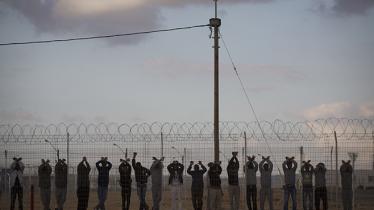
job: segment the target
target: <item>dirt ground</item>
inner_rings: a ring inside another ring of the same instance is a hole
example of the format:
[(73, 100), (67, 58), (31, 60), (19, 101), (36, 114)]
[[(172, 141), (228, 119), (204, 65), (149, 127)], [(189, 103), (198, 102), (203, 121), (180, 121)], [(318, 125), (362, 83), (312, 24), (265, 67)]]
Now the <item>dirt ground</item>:
[[(366, 191), (362, 190), (356, 192), (356, 206), (355, 210), (372, 210), (374, 205), (374, 190)], [(121, 210), (121, 192), (109, 192), (107, 201), (106, 202), (106, 210)], [(65, 204), (65, 210), (71, 210), (76, 209), (77, 202), (75, 193), (69, 192), (67, 196), (67, 200)], [(281, 210), (283, 205), (281, 189), (274, 189), (274, 210)], [(3, 192), (0, 204), (0, 210), (9, 209), (10, 208), (10, 195)], [(161, 203), (161, 209), (166, 210), (170, 210), (170, 192), (166, 190), (163, 194), (163, 200)], [(183, 210), (191, 210), (193, 209), (189, 192), (185, 191), (183, 197)], [(131, 210), (136, 210), (140, 208), (136, 191), (133, 190), (131, 200)], [(89, 210), (92, 210), (97, 204), (97, 195), (96, 191), (91, 191), (89, 201)], [(34, 210), (42, 210), (38, 191), (36, 191), (34, 201)], [(24, 206), (26, 210), (30, 209), (30, 193), (26, 192), (24, 195)], [(342, 209), (341, 204), (337, 209), (334, 199), (329, 198), (329, 210), (335, 210)], [(229, 210), (229, 202), (227, 196), (224, 195), (223, 199), (223, 210)], [(241, 205), (240, 209), (242, 210), (246, 209), (245, 195), (242, 190), (241, 197)], [(302, 209), (301, 196), (301, 192), (298, 192), (297, 199), (298, 197), (298, 209)], [(152, 204), (150, 191), (147, 194), (147, 203), (151, 208)], [(55, 207), (55, 203), (54, 194), (51, 195), (51, 207)], [(206, 207), (206, 195), (204, 195), (204, 210)], [(334, 197), (333, 194), (330, 193), (330, 197)], [(264, 209), (268, 209), (267, 203)]]

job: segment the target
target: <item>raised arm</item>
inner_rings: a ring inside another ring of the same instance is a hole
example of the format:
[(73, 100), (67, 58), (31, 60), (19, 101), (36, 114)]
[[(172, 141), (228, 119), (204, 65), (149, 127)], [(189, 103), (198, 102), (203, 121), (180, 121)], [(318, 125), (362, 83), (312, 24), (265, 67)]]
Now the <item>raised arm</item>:
[(263, 166), (266, 160), (264, 158), (259, 164), (259, 169), (261, 173), (264, 171), (264, 170)]
[(254, 169), (257, 173), (258, 169), (258, 163), (255, 161), (253, 161), (254, 165)]
[(293, 164), (294, 164), (293, 171), (297, 171), (296, 170), (298, 166), (297, 162), (294, 160), (292, 160)]
[(192, 167), (192, 163), (191, 163), (188, 168), (187, 171), (188, 174), (191, 175), (192, 175), (191, 171)]
[(269, 167), (269, 171), (272, 172), (273, 169), (273, 165), (272, 161), (268, 160)]
[(200, 165), (202, 168), (203, 173), (204, 175), (207, 171), (207, 169), (201, 162)]

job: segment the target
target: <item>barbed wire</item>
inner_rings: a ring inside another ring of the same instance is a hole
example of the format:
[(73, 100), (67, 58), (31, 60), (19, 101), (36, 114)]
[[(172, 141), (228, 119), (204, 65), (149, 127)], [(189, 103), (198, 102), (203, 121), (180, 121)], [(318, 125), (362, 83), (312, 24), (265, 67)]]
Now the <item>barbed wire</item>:
[[(2, 143), (15, 142), (21, 142), (39, 140), (44, 141), (45, 138), (58, 139), (64, 141), (68, 132), (70, 136), (70, 141), (74, 142), (85, 141), (111, 141), (115, 140), (122, 141), (151, 141), (155, 139), (159, 139), (162, 132), (165, 139), (171, 138), (175, 139), (192, 138), (202, 139), (211, 138), (213, 131), (213, 122), (195, 122), (191, 123), (185, 122), (181, 123), (159, 122), (148, 123), (128, 124), (108, 123), (70, 124), (62, 123), (45, 125), (15, 124), (0, 124), (0, 140)], [(321, 139), (327, 136), (332, 135), (335, 130), (338, 136), (346, 139), (372, 137), (374, 129), (374, 119), (369, 119), (328, 118), (309, 121), (298, 122), (284, 121), (277, 119), (272, 122), (268, 121), (261, 121), (260, 123), (265, 134), (265, 138), (272, 140), (285, 141), (295, 140), (302, 141)], [(256, 122), (245, 122), (220, 122), (220, 133), (221, 137), (230, 138), (234, 140), (243, 137), (243, 133), (246, 132), (247, 138), (260, 141), (264, 138)]]

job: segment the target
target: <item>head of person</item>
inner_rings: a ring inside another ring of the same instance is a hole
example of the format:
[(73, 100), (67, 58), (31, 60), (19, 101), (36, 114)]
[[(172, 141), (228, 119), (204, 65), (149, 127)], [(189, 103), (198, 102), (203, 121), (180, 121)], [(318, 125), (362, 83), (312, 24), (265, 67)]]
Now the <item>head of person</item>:
[(137, 162), (136, 165), (137, 167), (141, 167), (142, 166), (140, 162)]
[(318, 163), (316, 167), (317, 169), (321, 169), (325, 168), (325, 165), (322, 163)]
[(269, 164), (267, 163), (266, 162), (263, 166), (264, 170), (267, 171), (269, 170)]
[(208, 164), (208, 168), (209, 166), (210, 168), (213, 166), (213, 162), (209, 162)]
[(194, 170), (197, 171), (199, 170), (199, 165), (197, 164), (194, 165)]

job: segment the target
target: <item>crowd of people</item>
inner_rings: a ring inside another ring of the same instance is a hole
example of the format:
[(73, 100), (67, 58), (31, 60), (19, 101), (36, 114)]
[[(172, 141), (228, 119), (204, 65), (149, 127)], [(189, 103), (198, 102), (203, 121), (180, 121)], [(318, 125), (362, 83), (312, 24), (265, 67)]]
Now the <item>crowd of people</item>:
[[(132, 169), (134, 171), (137, 193), (139, 200), (139, 210), (148, 210), (149, 208), (146, 202), (147, 183), (150, 176), (152, 181), (151, 190), (153, 203), (152, 210), (159, 210), (162, 196), (164, 157), (160, 158), (153, 157), (153, 162), (149, 170), (136, 160), (137, 153), (134, 153), (130, 165), (130, 158), (120, 159), (119, 171), (122, 201), (122, 210), (130, 210), (132, 175)], [(222, 171), (221, 162), (210, 162), (207, 169), (201, 161), (196, 164), (191, 160), (186, 172), (192, 177), (191, 192), (192, 205), (195, 210), (203, 210), (204, 181), (207, 189), (207, 210), (221, 210), (223, 191), (221, 187), (221, 175)], [(258, 165), (255, 156), (248, 157), (244, 167), (246, 190), (246, 200), (248, 210), (257, 210), (257, 172), (260, 171), (260, 189), (259, 194), (260, 210), (264, 210), (266, 200), (270, 210), (273, 210), (272, 179), (273, 164), (269, 156), (263, 158)], [(319, 163), (314, 167), (309, 160), (302, 162), (301, 170), (302, 184), (302, 201), (304, 210), (312, 210), (314, 201), (315, 210), (319, 210), (321, 202), (324, 210), (328, 210), (326, 180), (326, 168), (323, 163)], [(292, 210), (297, 210), (296, 189), (296, 172), (298, 165), (294, 157), (286, 157), (282, 165), (284, 175), (283, 196), (283, 209), (287, 210), (290, 197), (292, 202)], [(176, 160), (167, 165), (171, 198), (171, 210), (182, 210), (182, 192), (184, 165)], [(239, 161), (237, 157), (238, 152), (233, 152), (227, 166), (228, 188), (228, 194), (231, 210), (238, 210), (240, 205)], [(76, 195), (78, 199), (77, 210), (87, 210), (90, 192), (90, 165), (84, 156), (77, 168), (77, 186)], [(10, 168), (11, 202), (10, 210), (14, 210), (17, 197), (19, 209), (23, 210), (23, 177), (24, 165), (21, 158), (14, 158)], [(95, 164), (98, 172), (97, 187), (98, 203), (95, 209), (100, 210), (105, 209), (105, 205), (112, 166), (107, 157), (103, 157)], [(54, 170), (56, 209), (62, 210), (66, 201), (68, 169), (65, 159), (57, 159)], [(38, 170), (40, 197), (44, 210), (50, 210), (51, 190), (51, 180), (52, 168), (49, 160), (42, 159)], [(343, 161), (340, 168), (343, 206), (344, 210), (352, 210), (352, 178), (353, 168), (349, 161)]]

